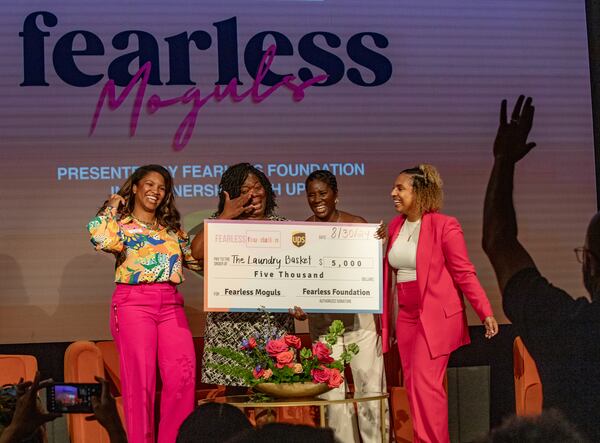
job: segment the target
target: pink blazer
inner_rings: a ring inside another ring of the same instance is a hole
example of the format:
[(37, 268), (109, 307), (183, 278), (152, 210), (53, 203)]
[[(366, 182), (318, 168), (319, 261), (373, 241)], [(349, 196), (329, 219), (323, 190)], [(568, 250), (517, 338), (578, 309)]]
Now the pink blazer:
[[(474, 266), (469, 260), (462, 230), (456, 218), (438, 213), (425, 213), (422, 218), (417, 250), (416, 268), (417, 280), (421, 296), (421, 320), (429, 348), (433, 358), (450, 353), (457, 348), (470, 343), (463, 298), (464, 294), (482, 321), (493, 314), (489, 301), (477, 278)], [(394, 321), (393, 316), (393, 298), (397, 292), (392, 287), (392, 277), (394, 270), (388, 263), (388, 254), (405, 220), (405, 216), (397, 216), (389, 223), (389, 239), (384, 261), (384, 305), (382, 319), (382, 333), (383, 351), (388, 352), (390, 345), (390, 322)]]

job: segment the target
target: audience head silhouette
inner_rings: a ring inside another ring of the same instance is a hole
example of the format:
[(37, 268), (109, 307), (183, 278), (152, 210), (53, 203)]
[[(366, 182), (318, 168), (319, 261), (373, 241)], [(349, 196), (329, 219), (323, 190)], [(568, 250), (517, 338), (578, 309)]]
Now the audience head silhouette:
[(282, 442), (291, 443), (336, 443), (333, 430), (329, 428), (317, 428), (305, 425), (299, 425), (284, 423), (270, 423), (255, 431), (251, 430), (245, 431), (227, 441), (227, 443), (278, 443)]
[(487, 438), (483, 439), (480, 443), (510, 443), (517, 442), (540, 443), (583, 443), (587, 440), (578, 433), (576, 429), (556, 410), (549, 410), (544, 412), (539, 416), (533, 416), (525, 417), (513, 416), (507, 419), (498, 427), (491, 432)]
[(600, 300), (600, 213), (597, 213), (591, 220), (588, 227), (582, 255), (582, 269), (584, 285), (591, 297), (592, 301), (596, 301)]
[(215, 443), (227, 441), (238, 434), (252, 427), (248, 419), (241, 410), (231, 405), (222, 403), (207, 403), (200, 406), (187, 417), (180, 427), (176, 443), (195, 443), (201, 441), (211, 442)]

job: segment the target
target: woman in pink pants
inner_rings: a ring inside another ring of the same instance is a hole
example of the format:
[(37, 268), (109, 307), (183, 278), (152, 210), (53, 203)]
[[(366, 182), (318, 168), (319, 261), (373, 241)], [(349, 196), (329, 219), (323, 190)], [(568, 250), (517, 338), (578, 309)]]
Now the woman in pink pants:
[[(467, 298), (485, 326), (485, 334), (488, 339), (497, 334), (498, 326), (486, 295), (477, 278), (474, 267), (469, 259), (461, 227), (455, 218), (438, 213), (442, 202), (442, 181), (436, 169), (430, 165), (421, 165), (402, 171), (396, 179), (391, 194), (396, 211), (400, 214), (389, 223), (389, 239), (384, 266), (384, 311), (382, 317), (382, 333), (383, 351), (387, 352), (392, 338), (396, 338), (401, 360), (404, 384), (408, 394), (415, 442), (449, 443), (447, 399), (443, 381), (450, 354), (455, 349), (470, 342), (464, 309), (463, 295)], [(398, 314), (394, 315), (396, 302)]]
[(116, 285), (111, 304), (110, 328), (119, 352), (122, 390), (128, 439), (129, 443), (152, 443), (156, 440), (154, 434), (154, 403), (156, 388), (156, 361), (159, 368), (163, 386), (161, 396), (158, 443), (174, 443), (180, 424), (194, 409), (196, 361), (192, 337), (184, 311), (182, 298), (176, 286), (183, 281), (183, 266), (199, 272), (201, 265), (191, 255), (189, 236), (181, 229), (180, 216), (174, 204), (173, 181), (167, 169), (158, 165), (147, 165), (137, 169), (122, 186), (118, 194), (113, 194), (102, 206), (95, 217), (87, 224), (95, 249), (113, 253), (116, 258)]

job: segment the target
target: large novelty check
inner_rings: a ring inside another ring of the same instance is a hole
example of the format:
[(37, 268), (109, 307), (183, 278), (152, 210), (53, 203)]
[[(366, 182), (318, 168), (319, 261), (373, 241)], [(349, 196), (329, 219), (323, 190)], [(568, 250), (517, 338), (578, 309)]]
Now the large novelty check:
[(270, 311), (287, 311), (290, 307), (299, 306), (308, 312), (378, 313), (382, 311), (382, 252), (381, 241), (374, 237), (379, 225), (334, 223), (204, 220), (205, 269), (204, 306), (205, 311), (255, 311), (261, 306)]

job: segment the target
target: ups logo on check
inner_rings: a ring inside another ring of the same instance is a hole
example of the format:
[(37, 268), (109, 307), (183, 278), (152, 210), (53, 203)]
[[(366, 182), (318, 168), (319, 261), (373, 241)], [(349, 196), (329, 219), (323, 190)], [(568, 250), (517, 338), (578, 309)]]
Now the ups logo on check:
[(303, 247), (306, 242), (306, 234), (303, 232), (293, 232), (292, 235), (292, 243), (297, 247)]

